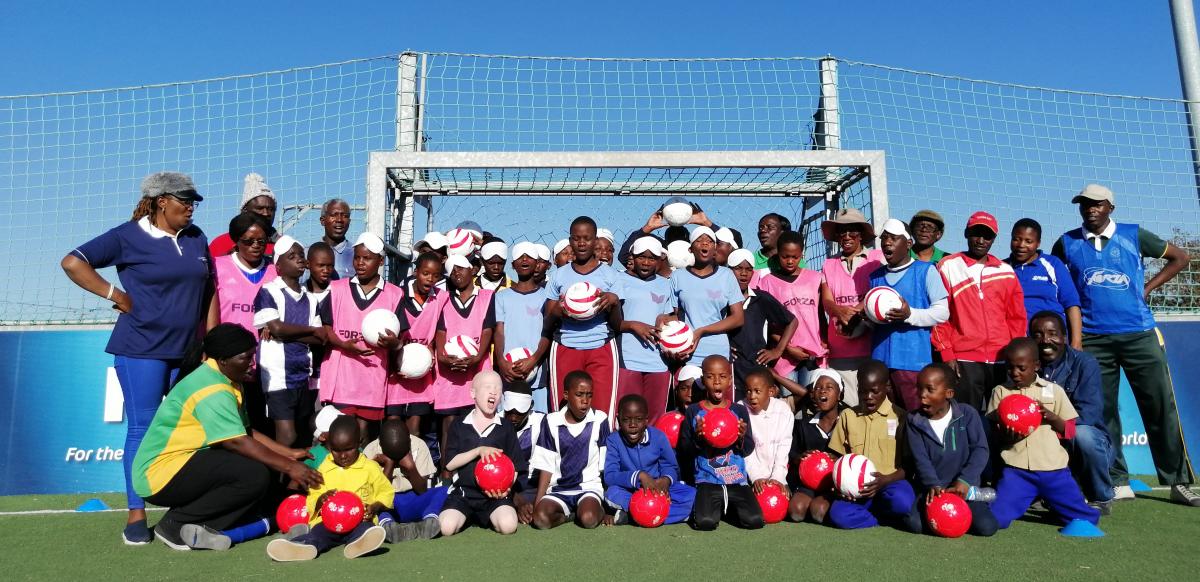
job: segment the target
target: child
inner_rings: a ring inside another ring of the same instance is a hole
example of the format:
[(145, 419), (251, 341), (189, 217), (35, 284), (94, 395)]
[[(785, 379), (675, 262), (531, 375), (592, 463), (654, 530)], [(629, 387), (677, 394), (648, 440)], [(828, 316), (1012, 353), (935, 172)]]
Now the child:
[(328, 436), (333, 421), (343, 415), (336, 407), (328, 405), (321, 408), (314, 418), (313, 444), (309, 449), (309, 458), (301, 460), (304, 464), (315, 470), (319, 468), (329, 453), (327, 446)]
[[(761, 217), (758, 223), (757, 235), (762, 249), (755, 252), (755, 268), (761, 276), (765, 276), (777, 270), (779, 266), (777, 256), (777, 240), (780, 235), (791, 230), (790, 220), (780, 214), (770, 213)], [(804, 268), (803, 260), (801, 260), (800, 268)]]
[(918, 372), (932, 360), (930, 329), (949, 318), (947, 293), (943, 280), (932, 264), (912, 258), (910, 251), (912, 238), (903, 222), (890, 218), (884, 223), (880, 237), (880, 245), (886, 264), (870, 274), (870, 287), (886, 286), (895, 290), (902, 298), (901, 306), (885, 314), (887, 322), (873, 326), (871, 357), (886, 364), (889, 370), (895, 401), (907, 410), (914, 410), (920, 405), (915, 382)]
[(1035, 314), (1045, 310), (1052, 311), (1068, 324), (1072, 346), (1082, 346), (1082, 315), (1079, 293), (1074, 284), (1070, 271), (1057, 256), (1040, 251), (1042, 227), (1035, 219), (1023, 218), (1015, 222), (1011, 230), (1010, 255), (1004, 262), (1012, 267), (1022, 289), (1026, 314), (1031, 324)]
[[(755, 368), (772, 365), (782, 357), (799, 324), (798, 320), (767, 291), (757, 291), (750, 286), (755, 273), (753, 267), (754, 261), (752, 253), (744, 249), (739, 249), (730, 253), (728, 263), (744, 297), (743, 304), (744, 321), (742, 326), (730, 334), (731, 358), (733, 362), (735, 377), (735, 399), (740, 400), (745, 397), (744, 389), (747, 376)], [(791, 393), (803, 396), (796, 389), (799, 385), (773, 371), (775, 382), (783, 384)], [(770, 340), (777, 334), (778, 340)]]
[[(308, 249), (307, 259), (308, 275), (303, 287), (309, 296), (310, 302), (314, 305), (319, 305), (329, 294), (329, 286), (332, 279), (336, 277), (334, 250), (324, 241), (319, 241), (312, 244)], [(309, 382), (311, 391), (319, 392), (319, 384), (320, 370), (327, 353), (327, 347), (323, 345), (313, 345), (309, 346), (312, 357), (312, 371)]]
[[(401, 300), (396, 313), (398, 319), (405, 322), (408, 328), (401, 338), (403, 344), (418, 343), (432, 350), (438, 323), (450, 294), (435, 285), (442, 279), (442, 261), (438, 255), (431, 253), (422, 253), (413, 264), (413, 274), (407, 285), (405, 297)], [(404, 419), (411, 434), (419, 434), (422, 418), (433, 414), (434, 392), (432, 388), (438, 371), (432, 370), (422, 378), (403, 378), (398, 373), (400, 361), (393, 361), (392, 370), (387, 383), (387, 405), (385, 411), (386, 417)], [(402, 352), (398, 350), (393, 353), (397, 356)]]
[(779, 265), (772, 274), (762, 277), (755, 287), (772, 295), (800, 322), (782, 356), (772, 367), (781, 376), (793, 380), (801, 386), (808, 385), (808, 373), (823, 363), (828, 349), (822, 339), (825, 325), (824, 314), (819, 307), (820, 298), (824, 292), (825, 284), (821, 273), (802, 268), (804, 245), (800, 234), (788, 230), (777, 237), (775, 258)]
[(319, 345), (324, 343), (324, 330), (316, 313), (316, 303), (298, 282), (305, 270), (304, 246), (286, 234), (277, 241), (274, 261), (279, 277), (263, 285), (254, 301), (255, 312), (253, 322), (262, 339), (259, 347), (258, 362), (262, 388), (266, 393), (267, 415), (274, 422), (276, 442), (290, 448), (297, 439), (297, 426), (308, 428), (312, 418), (316, 395), (309, 387), (313, 364), (309, 344)]
[[(550, 340), (543, 335), (544, 309), (547, 298), (546, 291), (534, 281), (538, 262), (538, 251), (534, 245), (528, 242), (518, 242), (512, 248), (512, 266), (517, 275), (517, 281), (504, 292), (494, 295), (496, 324), (493, 336), (493, 360), (507, 387), (519, 380), (525, 380), (532, 371), (536, 371), (530, 385), (538, 388), (534, 394), (533, 409), (545, 413), (549, 406), (543, 368), (540, 364), (550, 349)], [(524, 347), (534, 355), (511, 363), (503, 356), (508, 350)]]
[[(533, 398), (529, 384), (522, 379), (511, 383), (504, 392), (502, 400), (502, 411), (506, 420), (512, 425), (516, 431), (519, 448), (523, 457), (523, 462), (527, 465), (540, 435), (540, 430), (545, 414), (534, 410)], [(520, 523), (528, 524), (532, 523), (534, 503), (537, 490), (534, 470), (530, 469), (516, 476), (519, 492), (514, 495), (514, 501)]]
[(615, 242), (613, 233), (609, 229), (601, 228), (597, 230), (597, 237), (595, 243), (595, 253), (599, 261), (612, 266), (614, 261), (615, 247)]
[(534, 272), (533, 279), (537, 286), (544, 288), (547, 282), (547, 276), (551, 263), (552, 256), (551, 251), (546, 245), (538, 243), (533, 245), (537, 254), (537, 260)]
[(799, 479), (798, 470), (799, 464), (806, 456), (815, 451), (826, 451), (842, 407), (843, 379), (840, 373), (828, 368), (819, 368), (811, 374), (810, 399), (812, 410), (802, 410), (797, 413), (794, 425), (790, 463), (792, 469), (788, 474), (788, 483), (793, 493), (790, 501), (788, 518), (796, 523), (809, 518), (816, 523), (824, 523), (833, 499), (832, 492), (818, 492), (805, 486)]
[(671, 409), (682, 414), (686, 414), (687, 407), (696, 401), (694, 387), (696, 381), (700, 379), (702, 375), (702, 371), (699, 366), (685, 365), (674, 375), (674, 385), (672, 391), (673, 405)]
[(574, 251), (569, 239), (561, 239), (555, 243), (553, 250), (553, 261), (556, 268), (561, 268), (570, 263), (574, 260)]
[(971, 488), (980, 486), (980, 477), (989, 459), (988, 443), (979, 413), (972, 407), (954, 401), (956, 374), (944, 363), (929, 364), (919, 373), (918, 384), (921, 405), (919, 409), (908, 414), (905, 433), (915, 474), (912, 481), (926, 492), (925, 503), (917, 503), (918, 510), (924, 515), (931, 499), (945, 491), (953, 493), (967, 500), (972, 516), (969, 534), (980, 536), (991, 536), (997, 531), (997, 523), (987, 502), (968, 499)]
[[(375, 524), (375, 517), (392, 507), (393, 491), (380, 466), (359, 452), (360, 435), (357, 420), (349, 416), (339, 416), (331, 425), (328, 441), (330, 453), (318, 470), (325, 480), (320, 487), (310, 489), (307, 496), (307, 508), (309, 516), (309, 532), (291, 539), (274, 539), (267, 545), (267, 555), (276, 561), (299, 561), (310, 560), (338, 545), (345, 544), (344, 556), (353, 559), (378, 549), (386, 539), (385, 529)], [(320, 509), (327, 497), (336, 491), (349, 491), (359, 495), (365, 510), (362, 522), (351, 531), (343, 534), (335, 533), (323, 525)]]
[(633, 269), (626, 272), (623, 280), (624, 296), (622, 300), (623, 321), (621, 325), (620, 348), (619, 393), (624, 394), (638, 394), (646, 398), (650, 423), (665, 411), (669, 394), (670, 372), (658, 348), (657, 327), (674, 310), (670, 280), (658, 275), (658, 261), (665, 253), (660, 241), (654, 236), (648, 235), (638, 239), (632, 244), (630, 252), (633, 262)]
[(791, 447), (795, 418), (789, 406), (777, 397), (778, 391), (772, 372), (764, 367), (760, 367), (747, 374), (745, 386), (746, 397), (741, 403), (749, 411), (749, 422), (754, 441), (754, 451), (745, 458), (746, 472), (756, 495), (773, 484), (787, 495), (788, 460)]
[[(493, 330), (495, 326), (495, 307), (492, 300), (493, 292), (481, 289), (474, 284), (473, 263), (461, 255), (450, 255), (445, 263), (448, 280), (448, 300), (443, 303), (435, 337), (437, 372), (431, 387), (434, 412), (442, 418), (440, 438), (441, 459), (448, 459), (446, 445), (451, 424), (457, 419), (471, 410), (471, 395), (467, 387), (473, 377), (480, 372), (491, 368), (491, 346)], [(451, 357), (446, 351), (447, 339), (464, 334), (478, 343), (478, 355), (461, 358)]]
[(629, 523), (630, 502), (633, 494), (640, 489), (669, 497), (671, 502), (665, 524), (684, 522), (691, 515), (696, 489), (681, 482), (675, 454), (663, 433), (656, 428), (648, 427), (649, 417), (646, 401), (641, 395), (629, 394), (619, 401), (618, 432), (609, 435), (606, 442), (606, 453), (603, 477), (606, 485), (605, 497), (610, 504), (619, 508), (612, 522), (620, 526)]
[(429, 487), (429, 479), (438, 473), (427, 444), (417, 435), (411, 435), (403, 419), (393, 418), (384, 421), (379, 438), (367, 445), (363, 452), (366, 457), (374, 459), (382, 465), (384, 474), (393, 476), (392, 485), (395, 492), (392, 510), (380, 515), (380, 524), (387, 534), (386, 541), (392, 543), (417, 539), (431, 539), (440, 533), (439, 514), (449, 493), (449, 487)]
[[(1074, 520), (1084, 520), (1098, 525), (1100, 512), (1087, 504), (1069, 469), (1069, 454), (1059, 441), (1073, 439), (1077, 414), (1067, 395), (1060, 386), (1038, 376), (1040, 368), (1037, 343), (1031, 338), (1018, 338), (1011, 341), (1004, 351), (1010, 381), (993, 389), (987, 409), (988, 419), (997, 423), (997, 430), (1003, 445), (1000, 456), (1005, 466), (997, 485), (996, 498), (991, 507), (999, 528), (1005, 529), (1016, 519), (1024, 514), (1035, 499), (1040, 497), (1048, 507), (1062, 518), (1064, 524)], [(1043, 417), (1042, 423), (1030, 435), (1021, 437), (999, 424), (997, 410), (1001, 401), (1010, 394), (1023, 394), (1039, 402)]]
[(609, 420), (604, 413), (591, 407), (593, 384), (591, 377), (585, 372), (576, 370), (566, 375), (565, 381), (565, 407), (544, 417), (530, 462), (530, 468), (540, 471), (532, 525), (539, 529), (549, 529), (561, 525), (574, 517), (580, 527), (590, 529), (600, 525), (604, 517), (602, 472), (605, 455), (605, 444), (609, 435)]
[(741, 327), (744, 322), (742, 302), (744, 298), (738, 289), (738, 284), (730, 270), (717, 265), (715, 261), (716, 236), (709, 227), (701, 226), (693, 230), (690, 236), (691, 252), (695, 259), (692, 265), (675, 271), (670, 278), (672, 295), (676, 306), (676, 318), (686, 321), (692, 330), (695, 340), (690, 352), (679, 356), (687, 356), (687, 362), (698, 366), (709, 355), (729, 356), (729, 342), (727, 333)]
[[(617, 385), (618, 355), (614, 339), (623, 319), (619, 298), (621, 291), (621, 275), (610, 266), (599, 261), (594, 253), (597, 229), (594, 220), (586, 216), (579, 216), (570, 225), (570, 240), (573, 259), (554, 272), (547, 287), (548, 298), (545, 309), (545, 328), (550, 329), (558, 328), (558, 334), (550, 354), (551, 408), (556, 411), (563, 396), (565, 377), (571, 371), (580, 370), (586, 372), (593, 378), (595, 391), (594, 406), (608, 418), (612, 418)], [(587, 281), (601, 292), (596, 315), (586, 320), (578, 320), (566, 316), (561, 301), (567, 290), (576, 283)]]
[(855, 394), (855, 404), (857, 399), (857, 369), (871, 354), (871, 337), (861, 329), (862, 298), (870, 288), (869, 276), (882, 265), (884, 257), (879, 249), (867, 249), (864, 245), (875, 241), (874, 230), (863, 214), (856, 209), (841, 209), (833, 219), (822, 222), (821, 230), (825, 240), (837, 244), (841, 255), (826, 260), (822, 268), (825, 286), (822, 292), (821, 302), (828, 322), (826, 337), (829, 348), (829, 366), (840, 373), (849, 392)]
[(911, 485), (905, 478), (905, 471), (901, 465), (903, 453), (902, 442), (905, 419), (905, 412), (886, 397), (890, 390), (888, 367), (876, 360), (869, 360), (859, 369), (858, 376), (860, 401), (858, 405), (841, 413), (829, 443), (829, 450), (840, 455), (851, 453), (865, 455), (876, 466), (871, 481), (862, 488), (862, 497), (857, 500), (837, 499), (831, 505), (828, 516), (834, 526), (843, 529), (854, 529), (875, 527), (882, 521), (889, 521), (911, 532), (920, 532), (920, 518), (914, 510), (915, 494)]
[[(732, 367), (724, 356), (714, 355), (706, 358), (702, 365), (705, 399), (688, 406), (679, 436), (678, 450), (694, 458), (696, 494), (691, 524), (696, 530), (709, 531), (716, 529), (723, 516), (735, 525), (747, 529), (758, 529), (764, 526), (762, 512), (747, 477), (745, 458), (754, 452), (755, 444), (747, 410), (742, 404), (729, 404), (727, 393), (732, 390)], [(704, 421), (709, 412), (718, 408), (729, 408), (738, 418), (739, 438), (729, 447), (717, 448), (704, 440)]]
[(361, 437), (368, 437), (368, 422), (376, 422), (383, 419), (387, 398), (388, 352), (400, 346), (399, 335), (407, 330), (407, 319), (400, 318), (399, 334), (388, 334), (380, 338), (376, 348), (367, 345), (361, 334), (362, 322), (368, 312), (378, 309), (396, 310), (404, 294), (402, 289), (385, 281), (379, 274), (383, 261), (384, 242), (377, 235), (367, 232), (359, 236), (354, 247), (355, 278), (337, 280), (330, 284), (328, 297), (320, 302), (318, 309), (330, 346), (326, 359), (322, 366), (319, 396), (322, 403), (333, 404), (343, 413), (358, 417)]
[(475, 284), (483, 289), (495, 292), (510, 287), (512, 282), (505, 273), (505, 265), (507, 261), (508, 248), (502, 239), (494, 238), (482, 246), (479, 253), (482, 264), (482, 272), (476, 279)]
[(482, 371), (471, 381), (471, 390), (474, 406), (461, 420), (453, 423), (448, 433), (445, 468), (454, 473), (453, 483), (439, 518), (443, 537), (454, 535), (470, 523), (491, 528), (499, 533), (507, 535), (516, 532), (518, 517), (512, 502), (513, 489), (506, 491), (484, 491), (479, 488), (474, 475), (475, 464), (482, 460), (489, 460), (502, 452), (513, 461), (517, 475), (525, 472), (528, 468), (520, 451), (514, 428), (497, 413), (501, 396), (502, 382), (499, 375), (491, 371)]

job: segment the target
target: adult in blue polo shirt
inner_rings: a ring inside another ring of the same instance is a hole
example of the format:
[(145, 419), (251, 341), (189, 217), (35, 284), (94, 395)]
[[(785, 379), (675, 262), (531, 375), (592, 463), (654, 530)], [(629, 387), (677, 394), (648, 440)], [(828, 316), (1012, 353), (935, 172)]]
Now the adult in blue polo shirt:
[[(1102, 370), (1104, 392), (1104, 417), (1116, 452), (1112, 472), (1116, 499), (1133, 499), (1133, 494), (1128, 485), (1128, 471), (1121, 447), (1122, 430), (1118, 410), (1119, 373), (1124, 372), (1137, 401), (1160, 482), (1171, 487), (1171, 500), (1191, 506), (1200, 506), (1200, 497), (1190, 490), (1194, 475), (1186, 452), (1164, 346), (1147, 302), (1150, 293), (1172, 279), (1188, 264), (1189, 258), (1185, 252), (1135, 224), (1118, 224), (1109, 218), (1115, 208), (1114, 194), (1104, 186), (1089, 183), (1071, 202), (1077, 203), (1083, 226), (1066, 233), (1055, 243), (1053, 253), (1068, 266), (1081, 298), (1084, 349), (1096, 358)], [(1146, 282), (1143, 257), (1167, 260), (1161, 270)]]
[(1032, 321), (1034, 315), (1043, 311), (1054, 311), (1067, 324), (1070, 345), (1077, 350), (1082, 349), (1082, 320), (1079, 296), (1069, 271), (1059, 258), (1040, 251), (1042, 227), (1035, 219), (1023, 218), (1015, 223), (1011, 232), (1010, 257), (1005, 260), (1013, 269), (1022, 288), (1028, 323)]
[[(70, 280), (85, 290), (111, 301), (119, 314), (105, 351), (114, 355), (114, 365), (123, 394), (127, 433), (123, 457), (129, 512), (123, 536), (126, 545), (142, 545), (153, 539), (146, 525), (145, 503), (132, 489), (131, 466), (138, 447), (166, 392), (177, 374), (188, 345), (198, 338), (198, 330), (212, 296), (212, 266), (205, 234), (191, 222), (195, 205), (202, 200), (189, 176), (174, 172), (162, 172), (149, 175), (141, 182), (142, 197), (130, 220), (73, 249), (60, 263)], [(104, 278), (96, 270), (115, 265), (120, 287)]]

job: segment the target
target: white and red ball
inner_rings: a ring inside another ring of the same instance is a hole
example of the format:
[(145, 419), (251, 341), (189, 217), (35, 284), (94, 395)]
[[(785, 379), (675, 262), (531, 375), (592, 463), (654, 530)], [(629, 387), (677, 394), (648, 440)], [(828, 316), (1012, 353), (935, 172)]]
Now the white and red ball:
[(887, 323), (886, 315), (889, 311), (902, 307), (903, 299), (895, 289), (885, 286), (880, 286), (871, 289), (864, 295), (864, 313), (869, 320), (877, 324)]
[(834, 464), (833, 473), (833, 484), (842, 495), (851, 499), (857, 499), (861, 497), (863, 487), (874, 480), (873, 474), (877, 469), (871, 460), (865, 456), (851, 453), (843, 456)]
[(577, 320), (586, 320), (595, 316), (598, 311), (598, 306), (602, 293), (597, 287), (585, 281), (581, 281), (574, 284), (569, 287), (563, 297), (563, 308), (567, 316)]
[(400, 323), (398, 318), (394, 312), (384, 309), (376, 309), (371, 311), (363, 318), (361, 331), (363, 338), (369, 345), (374, 346), (378, 345), (379, 338), (385, 335), (385, 331), (389, 331), (393, 334), (399, 334)]
[(659, 345), (662, 352), (669, 354), (676, 354), (685, 353), (694, 346), (694, 334), (692, 329), (684, 321), (672, 320), (663, 323), (658, 330), (659, 334)]
[(433, 367), (433, 356), (428, 347), (420, 343), (409, 343), (402, 347), (401, 361), (399, 373), (403, 378), (414, 379), (421, 378), (427, 375)]
[(463, 359), (479, 355), (479, 344), (473, 337), (465, 335), (456, 335), (447, 339), (445, 345), (445, 351), (448, 356), (455, 358)]
[(451, 255), (460, 255), (464, 256), (469, 255), (475, 250), (475, 240), (472, 232), (468, 230), (459, 228), (455, 228), (446, 233), (447, 243), (447, 252)]
[[(521, 360), (529, 358), (533, 356), (533, 352), (527, 348), (519, 347), (507, 351), (504, 355), (505, 360), (511, 363), (515, 363)], [(533, 381), (536, 377), (538, 368), (535, 365), (526, 376), (526, 381)]]

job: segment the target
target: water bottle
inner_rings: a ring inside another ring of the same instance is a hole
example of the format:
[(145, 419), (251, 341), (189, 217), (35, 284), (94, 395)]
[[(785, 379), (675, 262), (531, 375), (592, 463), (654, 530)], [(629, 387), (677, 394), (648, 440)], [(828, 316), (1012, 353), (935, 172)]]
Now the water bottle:
[(969, 501), (979, 501), (987, 503), (990, 503), (994, 501), (996, 497), (996, 491), (994, 488), (986, 487), (980, 487), (970, 486), (966, 499)]

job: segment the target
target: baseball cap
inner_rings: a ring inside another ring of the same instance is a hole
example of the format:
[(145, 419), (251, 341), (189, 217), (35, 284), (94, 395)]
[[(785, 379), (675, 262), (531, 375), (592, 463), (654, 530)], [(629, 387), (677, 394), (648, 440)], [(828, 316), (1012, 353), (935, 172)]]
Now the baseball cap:
[(355, 243), (354, 246), (362, 245), (371, 252), (379, 255), (383, 255), (384, 244), (381, 238), (377, 235), (370, 232), (365, 232), (360, 234)]
[(884, 224), (880, 234), (885, 233), (894, 235), (903, 236), (912, 242), (913, 238), (907, 229), (907, 227), (903, 222), (893, 218), (889, 218)]
[(550, 261), (552, 257), (551, 250), (547, 246), (543, 244), (538, 243), (532, 245), (537, 253), (536, 258), (542, 261)]
[(715, 237), (717, 242), (722, 242), (732, 245), (735, 249), (740, 248), (736, 241), (733, 231), (727, 227), (721, 227), (715, 231)]
[(915, 213), (910, 220), (909, 225), (920, 219), (930, 220), (938, 225), (939, 230), (944, 230), (945, 222), (942, 216), (938, 213), (932, 210), (926, 209), (922, 209)]
[(631, 247), (631, 251), (632, 255), (640, 255), (645, 252), (649, 251), (655, 256), (660, 257), (664, 255), (666, 251), (659, 240), (653, 236), (645, 236), (635, 240)]
[(726, 266), (730, 268), (734, 267), (743, 263), (749, 263), (752, 268), (756, 263), (753, 253), (746, 249), (736, 249), (729, 254)]
[(196, 188), (190, 176), (179, 172), (158, 172), (146, 176), (141, 183), (141, 189), (144, 198), (156, 198), (163, 195), (170, 195), (181, 200), (198, 202), (203, 200), (203, 196), (197, 193)]
[(703, 236), (709, 236), (714, 242), (718, 241), (716, 235), (711, 228), (704, 226), (699, 226), (691, 232), (689, 242), (694, 242)]
[(334, 420), (343, 414), (333, 406), (327, 404), (317, 414), (314, 421), (315, 428), (314, 433), (314, 438), (319, 437), (320, 435), (329, 431)]
[(553, 255), (556, 256), (569, 246), (569, 240), (565, 239), (561, 239), (557, 242), (556, 242), (553, 248)]
[(696, 380), (701, 378), (703, 373), (701, 367), (689, 364), (684, 366), (677, 372), (676, 379), (679, 382), (691, 380)]
[(1115, 197), (1112, 191), (1106, 187), (1095, 183), (1087, 184), (1077, 195), (1072, 198), (1072, 203), (1079, 203), (1083, 200), (1107, 201), (1111, 204), (1115, 204)]
[[(522, 256), (527, 256), (535, 260), (539, 258), (539, 254), (538, 250), (534, 244), (526, 241), (522, 241), (515, 244), (511, 250), (511, 256), (514, 261)], [(487, 257), (486, 253), (488, 245), (484, 245), (484, 249), (481, 253), (485, 258)], [(496, 243), (488, 243), (492, 244)]]
[(975, 226), (983, 226), (991, 230), (994, 234), (998, 234), (998, 222), (994, 216), (984, 211), (978, 211), (971, 215), (967, 222), (966, 228), (970, 229)]
[(480, 251), (480, 255), (483, 260), (487, 260), (496, 257), (507, 260), (508, 249), (506, 244), (502, 242), (494, 241), (483, 245)]

